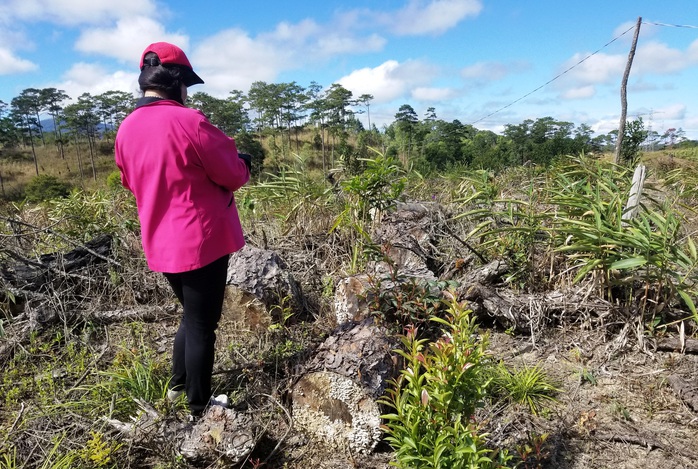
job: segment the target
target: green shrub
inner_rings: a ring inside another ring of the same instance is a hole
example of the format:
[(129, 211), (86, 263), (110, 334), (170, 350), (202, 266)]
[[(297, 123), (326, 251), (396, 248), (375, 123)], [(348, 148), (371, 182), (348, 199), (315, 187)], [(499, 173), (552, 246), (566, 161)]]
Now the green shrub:
[(479, 428), (473, 417), (475, 410), (484, 402), (490, 380), (486, 371), (489, 363), (486, 353), (488, 336), (478, 336), (476, 324), (470, 312), (455, 300), (450, 300), (448, 319), (431, 318), (444, 327), (445, 331), (442, 337), (434, 343), (427, 345), (427, 339), (418, 339), (416, 328), (410, 327), (402, 338), (404, 349), (396, 351), (406, 360), (406, 366), (382, 400), (394, 412), (384, 415), (386, 438), (395, 451), (394, 465), (400, 468), (423, 469), (439, 468), (444, 469), (504, 467), (511, 458), (506, 451), (491, 450), (486, 447), (486, 435), (479, 433)]
[(67, 197), (69, 195), (71, 187), (68, 183), (61, 181), (54, 176), (48, 175), (40, 175), (33, 178), (25, 187), (25, 197), (30, 202), (39, 202), (47, 200)]
[(121, 175), (120, 171), (113, 171), (107, 176), (106, 181), (107, 187), (112, 190), (119, 189), (123, 187), (121, 181)]

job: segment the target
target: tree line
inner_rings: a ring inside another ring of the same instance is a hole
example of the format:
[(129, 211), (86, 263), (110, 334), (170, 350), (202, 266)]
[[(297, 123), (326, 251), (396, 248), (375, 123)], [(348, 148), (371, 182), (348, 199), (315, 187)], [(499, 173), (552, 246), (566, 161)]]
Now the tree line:
[[(617, 138), (617, 131), (595, 136), (590, 126), (557, 120), (549, 116), (506, 125), (500, 134), (454, 120), (441, 120), (431, 106), (421, 119), (410, 104), (400, 105), (393, 122), (378, 129), (369, 116), (374, 96), (367, 93), (355, 98), (351, 91), (336, 83), (326, 88), (313, 81), (306, 88), (295, 82), (275, 83), (257, 81), (252, 84), (247, 94), (235, 89), (224, 98), (218, 98), (203, 92), (194, 93), (189, 99), (189, 105), (202, 111), (217, 126), (229, 135), (236, 136), (246, 151), (269, 157), (272, 167), (277, 159), (292, 152), (300, 152), (308, 143), (321, 156), (322, 170), (326, 171), (340, 162), (351, 171), (359, 170), (371, 147), (401, 160), (422, 171), (443, 170), (456, 165), (496, 170), (528, 162), (546, 165), (559, 155), (612, 151)], [(31, 149), (37, 176), (39, 172), (35, 145), (55, 145), (57, 153), (63, 158), (68, 144), (76, 150), (82, 176), (84, 156), (80, 154), (81, 142), (86, 145), (94, 176), (94, 161), (99, 142), (109, 146), (120, 123), (135, 105), (135, 96), (124, 91), (110, 91), (97, 95), (84, 93), (70, 103), (71, 99), (63, 90), (26, 88), (8, 104), (0, 101), (0, 146), (4, 149), (22, 147)], [(663, 134), (646, 130), (640, 117), (626, 126), (624, 158), (631, 161), (643, 144), (657, 148), (680, 145), (686, 140), (682, 129), (669, 129)], [(267, 155), (262, 155), (261, 139), (266, 141)], [(50, 130), (45, 129), (47, 120), (51, 123)]]

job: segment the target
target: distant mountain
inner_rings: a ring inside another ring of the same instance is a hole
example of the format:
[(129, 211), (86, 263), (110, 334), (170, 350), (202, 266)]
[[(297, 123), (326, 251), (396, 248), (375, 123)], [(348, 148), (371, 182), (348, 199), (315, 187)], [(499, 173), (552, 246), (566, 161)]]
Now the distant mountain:
[[(43, 119), (40, 121), (42, 128), (43, 132), (54, 132), (55, 130), (53, 119), (49, 118), (50, 119)], [(110, 129), (111, 126), (105, 126), (102, 122), (96, 126), (98, 131), (101, 135), (106, 129)], [(63, 125), (64, 129), (67, 126)]]

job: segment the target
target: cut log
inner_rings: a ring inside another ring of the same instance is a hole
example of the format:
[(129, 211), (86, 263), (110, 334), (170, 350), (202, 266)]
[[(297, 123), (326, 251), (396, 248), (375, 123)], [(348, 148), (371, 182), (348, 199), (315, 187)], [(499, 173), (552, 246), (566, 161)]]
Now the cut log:
[(297, 426), (330, 447), (342, 450), (349, 448), (352, 452), (364, 454), (370, 453), (381, 439), (381, 410), (377, 401), (385, 392), (389, 380), (397, 374), (397, 360), (392, 352), (398, 343), (383, 327), (377, 326), (370, 318), (359, 323), (349, 323), (342, 326), (321, 345), (303, 374), (291, 387), (290, 396), (294, 421)]
[(305, 304), (300, 287), (286, 267), (285, 263), (275, 252), (260, 249), (247, 245), (231, 256), (228, 267), (227, 280), (228, 285), (224, 309), (224, 316), (228, 313), (228, 318), (234, 321), (252, 327), (267, 325), (273, 320), (280, 321), (285, 319), (281, 316), (289, 312), (298, 318), (305, 312)]
[(369, 273), (381, 276), (390, 275), (396, 270), (402, 276), (432, 280), (436, 279), (435, 243), (434, 232), (443, 221), (442, 207), (437, 204), (429, 203), (397, 203), (395, 210), (383, 214), (379, 223), (373, 231), (372, 238), (375, 243), (383, 247), (383, 254), (387, 257), (388, 261), (381, 261), (369, 266)]
[(494, 322), (502, 328), (509, 329), (522, 334), (534, 334), (540, 331), (543, 326), (566, 316), (579, 316), (583, 315), (601, 317), (606, 313), (612, 310), (612, 305), (601, 299), (587, 299), (578, 291), (566, 292), (556, 291), (539, 294), (520, 294), (508, 289), (473, 283), (467, 283), (458, 288), (458, 301), (466, 300), (473, 311), (482, 322)]

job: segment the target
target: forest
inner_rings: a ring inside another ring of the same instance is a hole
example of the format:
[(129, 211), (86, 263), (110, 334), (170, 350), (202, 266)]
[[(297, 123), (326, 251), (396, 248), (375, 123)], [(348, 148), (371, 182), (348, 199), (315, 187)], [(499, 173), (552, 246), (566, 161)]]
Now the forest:
[[(371, 95), (357, 97), (341, 86), (255, 83), (246, 94), (235, 90), (225, 99), (195, 92), (188, 100), (253, 157), (252, 180), (235, 196), (248, 246), (230, 261), (226, 308), (218, 333), (213, 387), (231, 397), (232, 407), (188, 425), (185, 403), (166, 400), (170, 348), (181, 312), (163, 277), (148, 270), (142, 253), (135, 201), (120, 183), (113, 157), (114, 132), (135, 104), (132, 94), (114, 91), (72, 99), (58, 89), (27, 89), (0, 110), (0, 469), (244, 467), (248, 468), (592, 468), (697, 467), (698, 393), (694, 383), (698, 365), (698, 251), (694, 240), (698, 225), (698, 142), (687, 140), (682, 129), (652, 130), (639, 117), (627, 123), (618, 162), (614, 158), (618, 132), (595, 136), (590, 126), (543, 117), (506, 125), (500, 134), (438, 117), (436, 108), (419, 117), (409, 103), (396, 108), (393, 122), (379, 129), (371, 120)], [(337, 393), (322, 387), (334, 382), (346, 383), (353, 393)]]
[[(259, 158), (257, 168), (261, 170), (263, 162), (271, 172), (277, 171), (285, 155), (301, 153), (300, 134), (310, 132), (312, 146), (325, 173), (338, 164), (351, 171), (358, 171), (358, 161), (368, 156), (368, 147), (376, 148), (388, 156), (398, 156), (413, 169), (425, 173), (459, 167), (498, 171), (526, 163), (545, 165), (560, 155), (600, 153), (614, 150), (618, 131), (596, 136), (589, 125), (560, 121), (548, 116), (505, 125), (501, 135), (454, 120), (450, 122), (438, 118), (436, 109), (430, 107), (421, 119), (410, 104), (403, 104), (396, 111), (394, 121), (380, 129), (370, 122), (371, 95), (353, 96), (352, 92), (337, 83), (325, 89), (314, 81), (307, 88), (295, 83), (254, 82), (247, 94), (234, 89), (225, 100), (198, 91), (190, 97), (188, 105), (201, 111), (217, 126), (229, 135), (237, 138), (241, 146)], [(123, 91), (109, 91), (95, 96), (85, 93), (73, 100), (61, 90), (27, 88), (8, 103), (0, 102), (0, 142), (5, 160), (17, 157), (17, 149), (30, 149), (36, 176), (41, 172), (36, 146), (53, 147), (64, 161), (68, 149), (73, 152), (78, 168), (73, 168), (83, 179), (88, 172), (96, 180), (95, 156), (109, 154), (109, 145), (121, 121), (133, 107), (136, 97)], [(660, 133), (646, 128), (640, 116), (628, 124), (624, 158), (628, 161), (642, 149), (680, 148), (696, 145), (686, 139), (683, 129), (668, 129)], [(8, 183), (14, 176), (4, 174), (2, 179)]]

